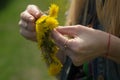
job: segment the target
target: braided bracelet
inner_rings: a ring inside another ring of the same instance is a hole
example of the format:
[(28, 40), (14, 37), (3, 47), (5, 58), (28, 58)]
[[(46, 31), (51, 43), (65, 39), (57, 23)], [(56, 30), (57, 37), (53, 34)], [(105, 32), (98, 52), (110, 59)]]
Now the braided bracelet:
[(107, 47), (107, 53), (105, 54), (106, 58), (109, 54), (111, 41), (111, 34), (109, 32), (108, 36), (108, 40)]

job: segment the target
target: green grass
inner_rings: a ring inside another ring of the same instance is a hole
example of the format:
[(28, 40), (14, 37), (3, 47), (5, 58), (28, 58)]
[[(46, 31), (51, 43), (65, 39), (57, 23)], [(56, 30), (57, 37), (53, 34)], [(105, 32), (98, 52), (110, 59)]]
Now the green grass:
[(60, 8), (60, 12), (59, 19), (60, 24), (63, 25), (64, 23), (64, 12), (65, 8), (63, 8), (65, 1), (61, 0), (11, 0), (4, 9), (0, 10), (0, 80), (54, 80), (54, 78), (48, 75), (46, 66), (45, 65), (44, 61), (41, 61), (41, 57), (40, 52), (38, 48), (36, 43), (29, 41), (25, 39), (21, 36), (19, 32), (19, 28), (18, 23), (20, 18), (19, 16), (22, 11), (25, 10), (26, 6), (29, 4), (35, 4), (43, 10), (47, 10), (51, 2), (59, 3), (58, 2), (59, 1), (60, 1), (59, 4)]

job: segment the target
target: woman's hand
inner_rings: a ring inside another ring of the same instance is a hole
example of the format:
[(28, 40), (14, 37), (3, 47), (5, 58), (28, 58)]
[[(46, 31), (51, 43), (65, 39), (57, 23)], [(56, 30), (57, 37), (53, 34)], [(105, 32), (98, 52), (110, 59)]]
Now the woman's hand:
[(86, 61), (92, 60), (93, 59), (99, 56), (101, 56), (105, 54), (107, 50), (107, 44), (108, 34), (104, 32), (90, 28), (89, 28), (85, 26), (79, 25), (74, 25), (76, 26), (71, 26), (59, 27), (54, 30), (52, 34), (53, 36), (53, 38), (58, 46), (63, 49), (64, 47), (66, 55), (70, 57), (75, 65), (78, 66), (82, 64)]
[(36, 41), (36, 36), (35, 27), (35, 23), (37, 19), (43, 15), (43, 13), (39, 10), (37, 6), (33, 5), (28, 5), (26, 9), (26, 10), (21, 13), (20, 18), (21, 18), (19, 22), (20, 27), (20, 31), (21, 35), (25, 37), (27, 39), (34, 41)]

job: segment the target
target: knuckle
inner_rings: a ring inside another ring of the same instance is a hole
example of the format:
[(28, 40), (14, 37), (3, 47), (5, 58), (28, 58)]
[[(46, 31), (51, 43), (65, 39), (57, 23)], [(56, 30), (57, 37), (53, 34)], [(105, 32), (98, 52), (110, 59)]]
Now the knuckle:
[(18, 23), (19, 26), (22, 26), (22, 22), (21, 19)]
[(31, 4), (30, 3), (27, 7), (27, 9), (29, 9), (34, 5)]
[(80, 26), (81, 25), (76, 25), (76, 28), (79, 28)]
[(29, 4), (27, 7), (27, 9), (28, 11), (32, 9), (38, 9), (38, 7), (32, 4)]
[(83, 25), (76, 25), (76, 28), (79, 29), (81, 29), (79, 28)]
[(19, 26), (24, 28), (28, 26), (28, 25), (25, 21), (21, 20), (20, 20), (18, 24)]
[(26, 13), (27, 15), (27, 11), (22, 11), (24, 12), (20, 13), (20, 17), (23, 21), (27, 16)]

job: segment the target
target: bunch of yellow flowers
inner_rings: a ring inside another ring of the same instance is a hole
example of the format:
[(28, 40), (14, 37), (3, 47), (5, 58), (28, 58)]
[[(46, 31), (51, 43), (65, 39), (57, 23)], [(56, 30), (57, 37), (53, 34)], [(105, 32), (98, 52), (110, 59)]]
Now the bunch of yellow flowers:
[(50, 75), (54, 75), (53, 76), (58, 74), (61, 70), (62, 66), (63, 66), (59, 60), (57, 59), (56, 54), (58, 52), (58, 48), (55, 44), (53, 39), (52, 39), (50, 35), (51, 35), (51, 31), (59, 25), (59, 22), (57, 21), (57, 17), (59, 9), (59, 7), (55, 4), (51, 4), (51, 6), (50, 6), (48, 15), (44, 15), (39, 18), (36, 22), (36, 30), (38, 45), (42, 53), (43, 58), (48, 65), (49, 67), (49, 71)]

